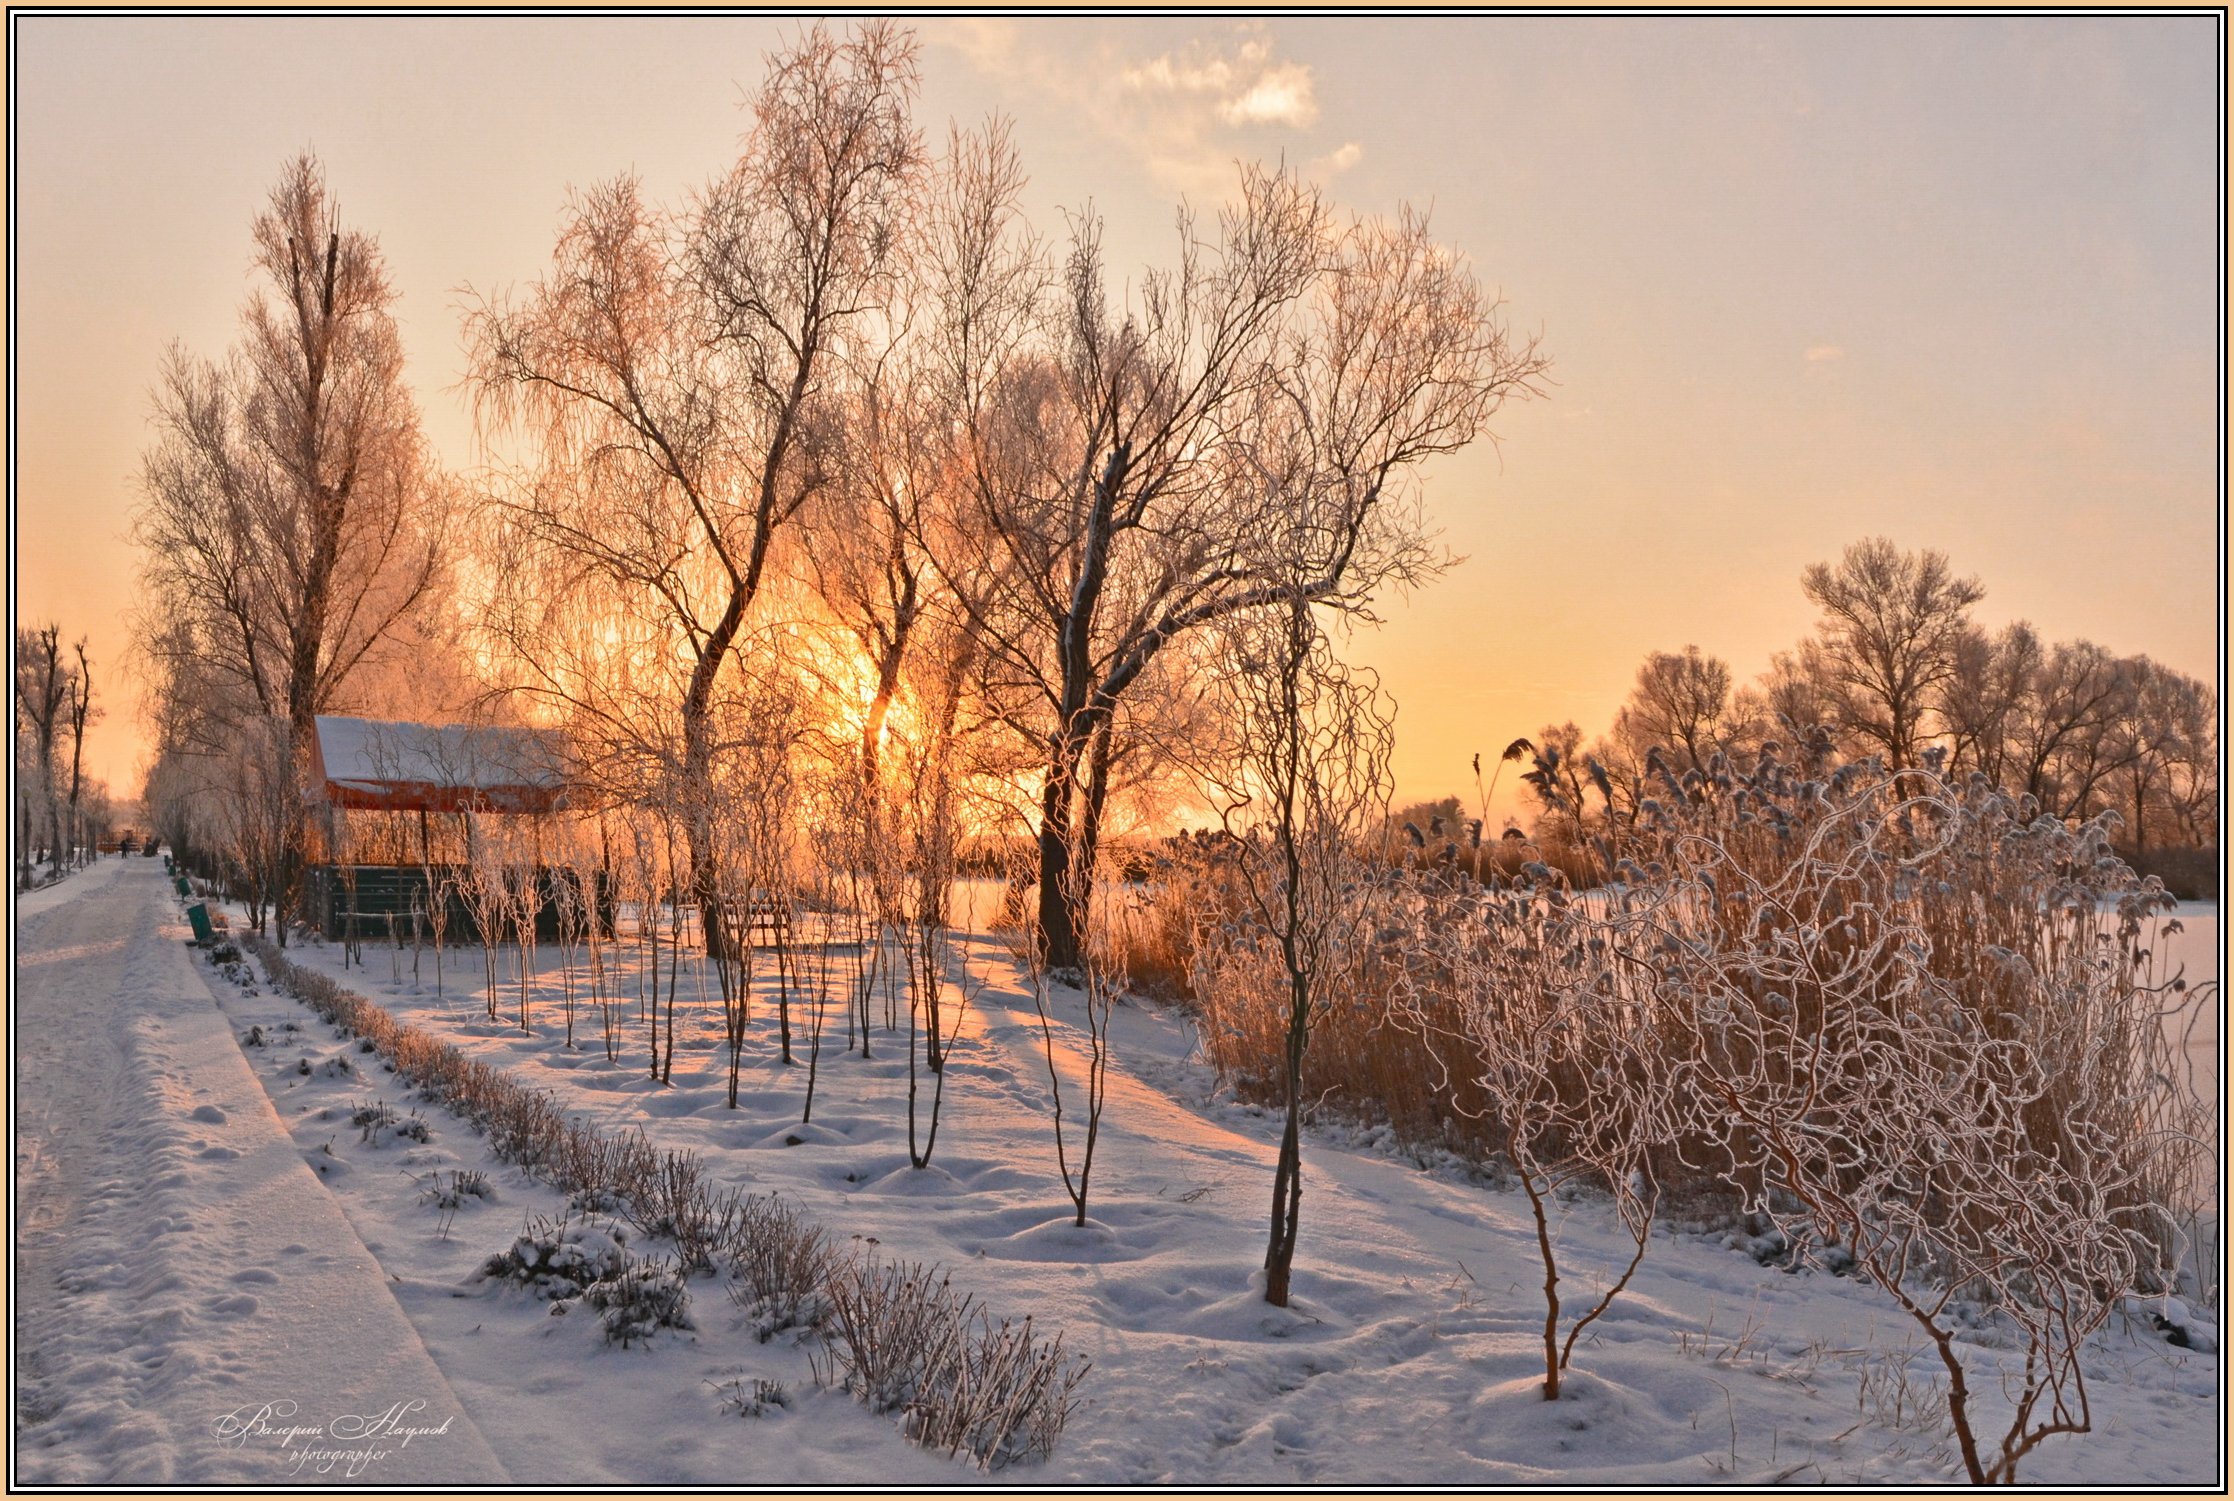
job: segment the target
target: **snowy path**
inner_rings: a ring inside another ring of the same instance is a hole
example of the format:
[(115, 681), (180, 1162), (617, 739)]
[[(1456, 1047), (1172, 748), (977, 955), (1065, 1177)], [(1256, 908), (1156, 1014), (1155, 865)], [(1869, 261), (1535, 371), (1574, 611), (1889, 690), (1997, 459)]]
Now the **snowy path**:
[[(26, 1483), (388, 1483), (503, 1480), (506, 1476), (388, 1291), (384, 1275), (278, 1121), (190, 955), (159, 863), (105, 862), (19, 904), (15, 996), (18, 1368), (14, 1480)], [(433, 1428), (449, 1419), (447, 1431), (410, 1437), (397, 1426)], [(380, 1416), (401, 1402), (413, 1415), (384, 1423)], [(284, 1437), (278, 1428), (324, 1430)]]

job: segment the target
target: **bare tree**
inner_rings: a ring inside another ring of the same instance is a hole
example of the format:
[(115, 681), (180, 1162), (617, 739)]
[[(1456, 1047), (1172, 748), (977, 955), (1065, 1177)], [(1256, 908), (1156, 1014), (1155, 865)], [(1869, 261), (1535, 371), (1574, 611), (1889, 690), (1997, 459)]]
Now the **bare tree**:
[[(1075, 1211), (1075, 1225), (1087, 1226), (1093, 1166), (1108, 1090), (1108, 1072), (1113, 1056), (1110, 1029), (1114, 1008), (1127, 983), (1119, 953), (1086, 945), (1080, 965), (1067, 976), (1080, 994), (1081, 1048), (1084, 1075), (1075, 1152), (1064, 1131), (1070, 1116), (1064, 1105), (1062, 1075), (1052, 1015), (1052, 985), (1066, 983), (1050, 975), (1037, 945), (1027, 941), (1022, 950), (1024, 971), (1040, 1027), (1049, 1079), (1054, 1140), (1060, 1176)], [(1075, 875), (1071, 901), (1077, 901)]]
[[(1750, 686), (1733, 689), (1729, 665), (1688, 645), (1682, 653), (1653, 652), (1639, 668), (1630, 696), (1616, 714), (1609, 735), (1592, 745), (1580, 770), (1590, 781), (1588, 761), (1595, 760), (1608, 779), (1607, 806), (1618, 811), (1616, 837), (1646, 795), (1655, 765), (1664, 765), (1677, 775), (1708, 773), (1718, 754), (1735, 757), (1756, 749), (1769, 735), (1772, 712), (1768, 697)], [(1579, 796), (1580, 783), (1569, 789)]]
[(315, 717), (342, 699), (352, 678), (435, 593), (443, 556), (447, 489), (430, 462), (404, 378), (391, 284), (374, 238), (342, 227), (320, 165), (307, 154), (289, 164), (253, 226), (254, 264), (265, 282), (244, 313), (242, 341), (221, 365), (200, 361), (174, 345), (154, 397), (156, 440), (144, 456), (135, 537), (145, 553), (150, 612), (166, 626), (143, 634), (150, 651), (173, 658), (199, 689), (191, 709), (227, 725), (258, 714), (286, 721), (305, 794)]
[(1768, 667), (1759, 680), (1759, 693), (1769, 724), (1779, 732), (1804, 738), (1818, 727), (1837, 728), (1837, 711), (1820, 673), (1823, 664), (1803, 650), (1773, 653)]
[[(1615, 887), (1587, 901), (1570, 897), (1556, 873), (1538, 866), (1539, 877), (1502, 890), (1469, 890), (1453, 902), (1426, 883), (1419, 897), (1430, 918), (1420, 925), (1429, 966), (1407, 965), (1396, 1003), (1412, 1029), (1432, 1033), (1448, 999), (1456, 1002), (1456, 1060), (1490, 1117), (1487, 1124), (1529, 1202), (1544, 1279), (1544, 1398), (1556, 1400), (1581, 1332), (1603, 1315), (1632, 1279), (1645, 1254), (1659, 1202), (1652, 1154), (1676, 1141), (1682, 1130), (1673, 1069), (1653, 994), (1653, 973), (1628, 953), (1646, 911), (1666, 896)], [(1605, 1190), (1635, 1252), (1577, 1317), (1562, 1296), (1555, 1199), (1577, 1183)], [(1428, 999), (1417, 993), (1423, 974), (1445, 993)]]
[(2006, 786), (2016, 719), (2042, 667), (2044, 648), (2030, 624), (2019, 620), (1992, 636), (1974, 627), (1966, 627), (1955, 641), (1952, 670), (1941, 688), (1936, 709), (1949, 746), (1948, 768), (1955, 772), (1979, 771), (1996, 786)]
[(1803, 645), (1803, 658), (1838, 716), (1838, 728), (1865, 746), (1882, 751), (1896, 769), (1916, 764), (1940, 690), (1955, 671), (1956, 653), (1970, 609), (1985, 593), (1976, 579), (1955, 577), (1945, 556), (1934, 550), (1905, 554), (1886, 538), (1870, 538), (1847, 546), (1837, 564), (1813, 563), (1802, 573), (1802, 589), (1823, 614), (1815, 636)]
[[(1532, 767), (1521, 779), (1550, 821), (1578, 842), (1585, 828), (1586, 799), (1594, 784), (1593, 768), (1599, 765), (1586, 749), (1583, 734), (1576, 722), (1543, 725), (1529, 751)], [(1610, 803), (1610, 792), (1603, 800)]]
[(1740, 737), (1746, 728), (1737, 717), (1740, 706), (1733, 697), (1731, 670), (1725, 661), (1702, 653), (1696, 645), (1687, 645), (1681, 653), (1652, 652), (1639, 668), (1629, 698), (1615, 716), (1614, 739), (1642, 749), (1657, 744), (1677, 758), (1678, 771), (1703, 768), (1714, 753)]
[[(28, 760), (33, 777), (30, 810), (25, 820), (28, 833), (34, 817), (45, 815), (53, 871), (59, 875), (64, 857), (55, 757), (57, 735), (65, 728), (65, 716), (74, 694), (70, 667), (61, 650), (59, 625), (52, 623), (28, 630), (19, 627), (16, 636), (15, 698), (18, 765)], [(20, 884), (29, 885), (33, 841), (26, 839)]]
[[(715, 865), (723, 899), (710, 909), (709, 920), (726, 924), (728, 930), (707, 945), (721, 994), (729, 1068), (728, 1106), (737, 1109), (742, 1063), (762, 934), (789, 924), (795, 852), (792, 843), (797, 788), (793, 753), (802, 709), (795, 681), (789, 676), (757, 671), (746, 678), (747, 695), (727, 708), (720, 772), (713, 789), (720, 802), (713, 820)], [(779, 1043), (783, 1063), (792, 1064), (789, 982), (784, 948), (777, 947)]]
[(2124, 776), (2134, 820), (2133, 842), (2146, 849), (2151, 825), (2160, 825), (2164, 841), (2199, 848), (2215, 847), (2218, 839), (2219, 739), (2218, 696), (2208, 683), (2140, 657), (2129, 660), (2140, 684), (2121, 734), (2130, 744)]
[[(472, 384), (486, 427), (526, 429), (541, 445), (535, 479), (499, 501), (512, 535), (549, 562), (544, 577), (575, 580), (613, 610), (656, 624), (657, 651), (685, 662), (674, 696), (694, 889), (709, 935), (720, 934), (711, 817), (716, 687), (767, 575), (773, 542), (826, 480), (836, 418), (825, 387), (857, 326), (885, 301), (923, 157), (907, 112), (916, 86), (915, 41), (890, 23), (872, 20), (839, 39), (818, 25), (774, 57), (750, 107), (754, 121), (739, 161), (681, 216), (655, 211), (631, 177), (597, 187), (568, 206), (551, 270), (519, 301), (482, 302), (468, 318)], [(526, 652), (529, 691), (595, 713), (598, 689)]]
[(1416, 215), (1335, 227), (1315, 191), (1288, 173), (1247, 172), (1211, 246), (1183, 212), (1177, 266), (1145, 276), (1127, 304), (1109, 298), (1098, 218), (1075, 217), (1067, 261), (1031, 341), (1010, 360), (969, 434), (972, 496), (1000, 564), (951, 579), (1024, 701), (1014, 713), (1042, 744), (1037, 931), (1052, 966), (1075, 966), (1081, 953), (1072, 866), (1092, 877), (1085, 811), (1102, 798), (1096, 754), (1117, 707), (1163, 650), (1195, 631), (1285, 599), (1292, 585), (1266, 549), (1302, 476), (1322, 495), (1301, 588), (1312, 602), (1364, 613), (1379, 588), (1426, 577), (1437, 568), (1408, 485), (1421, 461), (1471, 442), (1505, 397), (1525, 392), (1547, 365), (1532, 341), (1509, 339), (1491, 301)]
[(267, 925), (284, 926), (281, 904), (289, 894), (295, 857), (302, 847), (303, 802), (296, 773), (291, 725), (279, 716), (256, 716), (234, 726), (234, 751), (224, 758), (198, 758), (196, 764), (210, 780), (203, 791), (215, 806), (214, 833), (231, 869), (246, 889), (252, 930), (263, 934)]
[(2031, 795), (2059, 817), (2082, 817), (2096, 810), (2098, 785), (2134, 751), (2131, 744), (2115, 734), (2118, 725), (2128, 719), (2138, 684), (2130, 664), (2094, 643), (2082, 640), (2057, 644), (2038, 664), (2010, 717), (2006, 786)]
[(1287, 1306), (1299, 1227), (1302, 1178), (1303, 1068), (1313, 1022), (1354, 977), (1364, 957), (1371, 915), (1360, 843), (1386, 823), (1394, 717), (1374, 675), (1336, 659), (1314, 614), (1305, 574), (1279, 607), (1234, 622), (1226, 685), (1236, 756), (1220, 790), (1223, 825), (1234, 844), (1246, 918), (1197, 949), (1205, 983), (1214, 984), (1222, 947), (1266, 945), (1276, 956), (1285, 1025), (1281, 1079), (1283, 1122), (1276, 1163), (1265, 1268), (1267, 1302)]
[(904, 271), (895, 280), (879, 341), (864, 339), (851, 353), (844, 423), (847, 440), (831, 454), (829, 482), (804, 514), (803, 562), (814, 587), (868, 667), (867, 702), (861, 716), (859, 752), (865, 787), (878, 791), (878, 759), (918, 629), (953, 611), (937, 574), (939, 551), (953, 567), (983, 548), (957, 533), (966, 524), (957, 490), (963, 476), (953, 435), (981, 403), (990, 372), (1011, 348), (1022, 322), (1017, 288), (1028, 285), (1037, 251), (1022, 237), (1016, 203), (1025, 182), (1004, 122), (995, 119), (981, 132), (952, 131), (947, 152), (929, 175), (922, 224), (904, 227)]
[(28, 889), (32, 883), (36, 852), (36, 825), (40, 800), (37, 793), (38, 767), (36, 739), (26, 715), (23, 697), (19, 693), (13, 697), (13, 734), (11, 819), (16, 866), (14, 876), (18, 891)]
[(69, 722), (71, 749), (67, 802), (72, 847), (90, 849), (94, 842), (86, 838), (80, 823), (81, 795), (84, 789), (83, 756), (86, 728), (102, 713), (95, 705), (88, 651), (88, 639), (81, 636), (73, 646), (76, 665), (70, 679)]

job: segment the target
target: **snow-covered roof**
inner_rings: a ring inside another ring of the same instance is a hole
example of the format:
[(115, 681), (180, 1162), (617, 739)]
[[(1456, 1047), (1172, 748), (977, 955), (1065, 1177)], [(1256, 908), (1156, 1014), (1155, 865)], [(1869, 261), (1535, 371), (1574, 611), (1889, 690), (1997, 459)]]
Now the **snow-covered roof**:
[(573, 780), (573, 760), (564, 738), (551, 731), (464, 725), (434, 725), (322, 715), (317, 718), (316, 750), (325, 796), (337, 806), (396, 810), (538, 812), (564, 806)]

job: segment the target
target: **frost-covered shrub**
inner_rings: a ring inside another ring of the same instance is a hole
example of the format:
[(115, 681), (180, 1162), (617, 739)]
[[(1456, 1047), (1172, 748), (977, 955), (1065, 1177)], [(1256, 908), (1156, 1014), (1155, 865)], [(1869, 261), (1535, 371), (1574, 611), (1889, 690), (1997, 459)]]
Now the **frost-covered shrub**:
[[(2138, 877), (2111, 852), (2112, 815), (2072, 828), (1974, 778), (1960, 786), (1927, 767), (1890, 773), (1870, 762), (1836, 764), (1819, 750), (1792, 766), (1768, 753), (1742, 777), (1718, 760), (1686, 796), (1648, 800), (1634, 848), (1677, 902), (1640, 938), (1663, 973), (1672, 1047), (1690, 1049), (1705, 1081), (1743, 1080), (1755, 1091), (1809, 1092), (1816, 1110), (1835, 1110), (1838, 1089), (1865, 1097), (1874, 1061), (1888, 1046), (1987, 1055), (2013, 1073), (1997, 1082), (2009, 1115), (1997, 1125), (2026, 1153), (2066, 1167), (2088, 1159), (2127, 1229), (2166, 1239), (2162, 1211), (2201, 1180), (2202, 1120), (2166, 1018), (2191, 1001), (2180, 978), (2158, 974), (2151, 954), (2158, 917), (2172, 905), (2155, 880)], [(1742, 1141), (1727, 1166), (1754, 1197), (1762, 1187)], [(1838, 1067), (1832, 1099), (1821, 1096), (1826, 1063)], [(1855, 1108), (1855, 1130), (1873, 1117)]]
[[(1948, 1371), (1949, 1429), (1973, 1478), (2007, 1479), (2046, 1436), (2092, 1425), (2078, 1360), (2087, 1339), (2130, 1292), (2161, 1300), (2196, 1287), (2188, 1242), (2215, 1176), (2214, 1131), (2188, 1070), (2179, 1027), (2216, 1011), (2216, 985), (2197, 996), (2156, 957), (2172, 901), (2115, 856), (2115, 815), (2071, 825), (1978, 779), (1839, 759), (1820, 736), (1789, 759), (1774, 745), (1742, 766), (1723, 755), (1680, 777), (1655, 755), (1634, 817), (1609, 824), (1597, 857), (1608, 884), (1577, 891), (1540, 862), (1480, 872), (1427, 862), (1402, 870), (1351, 1004), (1314, 1023), (1305, 1088), (1354, 1114), (1485, 1155), (1511, 1156), (1515, 1121), (1545, 1137), (1525, 1151), (1558, 1153), (1637, 1058), (1649, 1059), (1684, 1108), (1643, 1157), (1649, 1180), (1694, 1195), (1718, 1181), (1748, 1219), (1743, 1243), (1756, 1257), (1850, 1275), (1882, 1287), (1928, 1334)], [(1278, 1064), (1281, 963), (1218, 899), (1213, 860), (1192, 966), (1206, 1054), (1243, 1098), (1265, 1098)], [(1965, 1384), (1952, 1309), (1975, 1308), (2014, 1356), (2005, 1378)], [(1606, 1164), (1594, 1171), (1617, 1204), (1634, 1181)]]
[(720, 1396), (720, 1410), (746, 1418), (762, 1417), (772, 1410), (788, 1407), (790, 1399), (788, 1391), (780, 1381), (764, 1378), (753, 1378), (749, 1381), (739, 1376), (724, 1383), (709, 1382)]
[(952, 1368), (937, 1375), (952, 1384), (924, 1385), (907, 1406), (903, 1429), (914, 1440), (951, 1456), (970, 1453), (984, 1470), (996, 1470), (1016, 1462), (1050, 1455), (1067, 1421), (1078, 1385), (1082, 1382), (1091, 1362), (1065, 1356), (1060, 1335), (1046, 1342), (1035, 1338), (1029, 1315), (1020, 1323), (995, 1319), (977, 1308), (962, 1326)]
[(585, 1128), (569, 1128), (554, 1141), (544, 1167), (554, 1183), (566, 1187), (581, 1200), (581, 1207), (607, 1213), (626, 1214), (633, 1202), (646, 1196), (663, 1157), (639, 1128), (621, 1135), (609, 1135)]
[(626, 1228), (616, 1223), (562, 1216), (556, 1219), (536, 1218), (507, 1249), (484, 1262), (482, 1276), (518, 1283), (539, 1298), (554, 1300), (577, 1297), (593, 1284), (620, 1275), (628, 1266)]
[(736, 1229), (722, 1252), (738, 1280), (731, 1290), (732, 1300), (749, 1315), (756, 1337), (764, 1341), (786, 1329), (815, 1327), (827, 1311), (826, 1283), (839, 1261), (826, 1233), (773, 1195), (744, 1198)]
[(362, 1140), (370, 1142), (376, 1133), (394, 1124), (397, 1118), (392, 1108), (380, 1100), (356, 1107), (351, 1116), (351, 1124), (360, 1130)]
[(620, 1194), (599, 1185), (575, 1190), (568, 1195), (567, 1206), (570, 1211), (587, 1214), (619, 1215), (624, 1211), (626, 1202)]
[(710, 1222), (715, 1218), (702, 1162), (693, 1152), (662, 1153), (629, 1196), (628, 1216), (646, 1235), (675, 1239), (686, 1266), (710, 1266), (716, 1248)]
[[(2169, 899), (2112, 854), (2108, 816), (2073, 828), (1975, 778), (1957, 786), (1929, 766), (1892, 771), (1868, 761), (1836, 765), (1821, 744), (1790, 766), (1768, 751), (1743, 775), (1719, 757), (1701, 778), (1662, 776), (1667, 796), (1646, 801), (1630, 864), (1667, 896), (1618, 935), (1655, 972), (1654, 999), (1694, 1100), (1693, 1129), (1752, 1210), (1773, 1220), (1811, 1262), (1873, 1282), (1925, 1330), (1946, 1369), (1950, 1429), (1973, 1481), (2006, 1481), (2044, 1438), (2092, 1426), (2080, 1359), (2087, 1339), (2131, 1292), (2167, 1291), (2180, 1263), (2181, 1200), (2200, 1180), (2210, 1134), (2167, 1025), (2183, 983), (2154, 969), (2149, 935)], [(1979, 1307), (2022, 1354), (2022, 1373), (2004, 1371), (2006, 1410), (1969, 1383), (1951, 1309)]]
[(486, 1174), (477, 1170), (457, 1169), (446, 1174), (439, 1172), (430, 1175), (430, 1180), (422, 1180), (421, 1201), (445, 1211), (454, 1211), (462, 1207), (468, 1199), (494, 1201), (495, 1193)]
[[(1609, 892), (1581, 902), (1555, 880), (1497, 890), (1474, 888), (1415, 941), (1419, 955), (1405, 972), (1396, 1007), (1408, 1030), (1438, 1041), (1446, 1068), (1466, 1069), (1497, 1149), (1532, 1208), (1544, 1276), (1544, 1396), (1555, 1400), (1579, 1336), (1626, 1287), (1646, 1252), (1660, 1197), (1653, 1157), (1667, 1154), (1682, 1136), (1685, 1099), (1655, 1011), (1654, 974), (1621, 940), (1622, 925), (1667, 896)], [(1577, 1316), (1573, 1294), (1562, 1300), (1554, 1224), (1557, 1203), (1585, 1185), (1607, 1193), (1635, 1252)]]
[(1036, 1340), (1028, 1318), (1020, 1324), (993, 1320), (934, 1267), (865, 1259), (846, 1261), (830, 1279), (818, 1374), (879, 1412), (900, 1411), (903, 1429), (914, 1441), (956, 1455), (967, 1452), (988, 1470), (1053, 1450), (1090, 1362), (1065, 1356), (1060, 1338)]
[(630, 1259), (615, 1273), (591, 1283), (582, 1292), (581, 1301), (601, 1312), (603, 1329), (607, 1342), (625, 1346), (652, 1336), (659, 1328), (694, 1329), (688, 1314), (689, 1299), (684, 1271), (663, 1261)]

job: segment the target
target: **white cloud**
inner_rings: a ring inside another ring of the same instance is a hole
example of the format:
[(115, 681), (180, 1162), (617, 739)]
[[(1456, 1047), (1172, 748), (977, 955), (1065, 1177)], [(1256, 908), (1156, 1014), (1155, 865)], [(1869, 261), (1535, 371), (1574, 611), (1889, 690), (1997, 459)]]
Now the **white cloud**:
[(1845, 352), (1841, 346), (1826, 344), (1809, 346), (1804, 352), (1804, 359), (1809, 363), (1821, 363), (1842, 359)]
[[(1235, 189), (1235, 161), (1303, 152), (1272, 133), (1310, 129), (1321, 117), (1312, 66), (1282, 55), (1267, 26), (1256, 20), (1227, 25), (1148, 56), (1126, 56), (1112, 40), (1082, 44), (1074, 31), (1054, 46), (1049, 34), (1003, 18), (981, 17), (947, 21), (928, 33), (963, 54), (981, 71), (1059, 99), (1138, 157), (1157, 181), (1198, 201), (1220, 202)], [(1314, 172), (1326, 178), (1356, 162), (1362, 149), (1349, 143), (1314, 163)]]
[(1312, 177), (1321, 181), (1332, 178), (1354, 166), (1363, 157), (1363, 148), (1358, 142), (1346, 142), (1334, 152), (1314, 160), (1311, 164)]
[(1167, 53), (1143, 63), (1125, 68), (1120, 75), (1124, 87), (1134, 92), (1216, 96), (1228, 91), (1233, 79), (1233, 67), (1223, 58), (1213, 57), (1206, 60), (1178, 59)]
[(1240, 96), (1219, 101), (1218, 112), (1229, 124), (1277, 124), (1301, 129), (1315, 122), (1318, 112), (1310, 67), (1301, 64), (1285, 63), (1264, 72)]
[(1314, 124), (1318, 115), (1312, 70), (1307, 64), (1275, 59), (1270, 41), (1262, 36), (1246, 36), (1230, 46), (1198, 39), (1176, 53), (1168, 52), (1121, 69), (1121, 87), (1130, 94), (1200, 102), (1226, 124), (1240, 126), (1268, 124), (1300, 128)]

